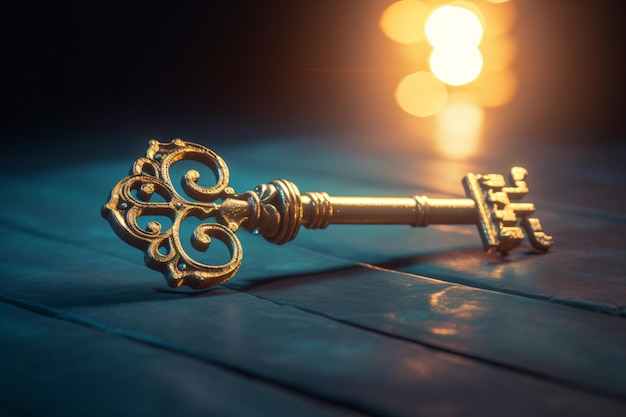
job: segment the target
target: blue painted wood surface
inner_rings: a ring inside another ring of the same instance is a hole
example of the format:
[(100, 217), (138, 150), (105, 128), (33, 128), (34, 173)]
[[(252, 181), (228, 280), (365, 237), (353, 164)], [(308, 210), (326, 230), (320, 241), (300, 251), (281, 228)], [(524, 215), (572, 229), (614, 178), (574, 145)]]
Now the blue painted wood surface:
[[(112, 415), (122, 410), (126, 415), (347, 415), (405, 416), (422, 415), (625, 415), (626, 406), (626, 247), (622, 242), (626, 227), (623, 168), (620, 161), (606, 152), (583, 160), (575, 151), (560, 153), (558, 165), (549, 151), (541, 155), (516, 155), (517, 161), (530, 169), (528, 200), (535, 202), (545, 229), (556, 237), (555, 248), (545, 255), (534, 255), (526, 245), (505, 258), (483, 254), (475, 227), (331, 226), (325, 231), (303, 230), (294, 242), (278, 247), (254, 236), (240, 234), (245, 253), (242, 271), (228, 284), (205, 292), (168, 289), (161, 275), (144, 267), (141, 253), (118, 240), (98, 212), (113, 184), (126, 173), (132, 161), (111, 161), (3, 176), (1, 186), (14, 204), (5, 204), (0, 214), (0, 412), (10, 415)], [(303, 191), (326, 191), (338, 195), (400, 195), (461, 196), (460, 178), (467, 172), (505, 172), (510, 167), (495, 159), (465, 163), (421, 158), (415, 155), (381, 154), (301, 141), (290, 144), (267, 142), (242, 154), (236, 146), (215, 148), (228, 162), (237, 192), (281, 176), (295, 181)]]

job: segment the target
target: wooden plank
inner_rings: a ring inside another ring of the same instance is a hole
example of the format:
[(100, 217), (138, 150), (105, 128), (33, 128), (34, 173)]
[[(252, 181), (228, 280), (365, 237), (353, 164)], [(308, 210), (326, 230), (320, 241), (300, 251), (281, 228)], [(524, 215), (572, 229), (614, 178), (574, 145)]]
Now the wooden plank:
[[(334, 225), (323, 231), (303, 231), (294, 243), (313, 250), (350, 260), (372, 264), (467, 285), (555, 301), (616, 315), (626, 315), (626, 261), (623, 238), (626, 233), (626, 199), (622, 191), (626, 183), (622, 158), (601, 149), (587, 150), (588, 158), (581, 158), (580, 149), (548, 148), (537, 153), (522, 149), (516, 152), (514, 162), (528, 167), (530, 172), (528, 201), (534, 201), (545, 230), (555, 236), (556, 244), (546, 256), (533, 256), (527, 243), (507, 257), (483, 254), (476, 227), (429, 226), (425, 229), (412, 229), (407, 227), (367, 226), (362, 227)], [(377, 152), (358, 147), (349, 150), (328, 144), (317, 146), (300, 142), (294, 145), (282, 143), (262, 143), (241, 156), (251, 166), (255, 158), (276, 161), (270, 165), (257, 163), (258, 176), (271, 175), (282, 170), (295, 176), (295, 181), (306, 189), (310, 186), (337, 194), (406, 195), (425, 193), (436, 196), (462, 196), (461, 177), (468, 172), (484, 173), (499, 172), (505, 174), (509, 167), (503, 164), (502, 154), (476, 162), (448, 161), (405, 153)], [(296, 158), (297, 153), (305, 154), (308, 158)], [(239, 164), (238, 155), (232, 156)]]
[(522, 297), (467, 287), (421, 277), (365, 267), (356, 267), (337, 271), (303, 277), (278, 279), (265, 283), (254, 282), (249, 285), (241, 281), (227, 285), (275, 302), (293, 306), (347, 323), (397, 337), (508, 367), (626, 399), (626, 376), (623, 371), (626, 367), (626, 324), (624, 319)]
[[(530, 157), (523, 155), (516, 161), (530, 163), (531, 173), (536, 170), (535, 180), (529, 179), (532, 191), (529, 197), (538, 202), (538, 210), (547, 231), (555, 236), (557, 244), (547, 256), (531, 256), (526, 245), (505, 258), (482, 253), (480, 240), (473, 226), (460, 227), (434, 226), (422, 229), (398, 226), (331, 226), (323, 231), (305, 230), (285, 249), (257, 242), (243, 231), (239, 234), (244, 241), (245, 259), (241, 276), (261, 278), (325, 270), (324, 261), (330, 269), (362, 262), (472, 286), (553, 301), (617, 315), (626, 315), (626, 263), (621, 236), (626, 235), (626, 219), (618, 208), (625, 205), (620, 186), (624, 181), (602, 173), (611, 169), (610, 163), (593, 176), (585, 163), (574, 164), (576, 153), (564, 151), (562, 168), (542, 162), (554, 157), (553, 151)], [(434, 160), (418, 156), (380, 153), (374, 156), (359, 148), (352, 152), (328, 145), (314, 146), (301, 141), (294, 144), (281, 142), (252, 145), (243, 153), (237, 147), (219, 149), (231, 167), (233, 187), (243, 192), (261, 182), (282, 176), (295, 180), (302, 189), (325, 190), (338, 194), (405, 195), (425, 193), (452, 196), (461, 194), (460, 178), (467, 171), (486, 172), (506, 170), (501, 164), (488, 159), (479, 166), (475, 163)], [(2, 207), (0, 218), (5, 222), (81, 244), (115, 241), (116, 237), (97, 213), (113, 184), (126, 172), (131, 161), (118, 163), (78, 166), (5, 178), (3, 188), (21, 204)], [(141, 255), (120, 245), (101, 245), (115, 250), (112, 255), (136, 262)], [(333, 255), (312, 266), (307, 250)], [(268, 261), (292, 258), (292, 263), (276, 262), (268, 268)], [(41, 186), (41, 176), (47, 178), (46, 187)]]
[[(50, 241), (48, 250), (56, 250), (51, 242), (63, 242), (73, 245), (75, 249), (87, 249), (93, 252), (82, 257), (93, 257), (94, 253), (108, 255), (113, 259), (126, 261), (134, 265), (144, 265), (142, 252), (127, 246), (113, 233), (108, 224), (100, 215), (100, 209), (112, 187), (128, 170), (128, 163), (71, 167), (42, 173), (38, 172), (12, 177), (7, 176), (0, 179), (0, 186), (20, 204), (3, 205), (0, 209), (0, 223), (7, 227), (6, 237), (22, 231), (28, 235), (38, 236)], [(265, 242), (261, 237), (242, 232), (238, 235), (244, 246), (245, 260), (239, 274), (259, 277), (278, 276), (319, 271), (353, 265), (354, 261), (331, 257), (323, 259), (310, 257), (310, 251), (293, 245), (279, 247)], [(29, 261), (32, 251), (27, 250), (29, 242), (26, 238), (24, 249), (15, 254), (22, 261), (14, 263), (18, 266), (16, 273), (21, 273), (29, 269), (45, 270), (65, 262), (64, 253), (56, 253), (52, 256), (42, 256), (38, 262)], [(272, 259), (285, 259), (286, 254), (290, 262), (280, 262), (270, 263)], [(13, 246), (7, 238), (0, 245)], [(46, 187), (41, 186), (41, 177), (46, 177)], [(160, 279), (151, 271), (145, 271), (151, 276)]]
[[(534, 199), (548, 202), (540, 212), (547, 230), (558, 237), (556, 249), (546, 256), (533, 256), (521, 250), (504, 259), (482, 254), (474, 228), (456, 228), (332, 227), (325, 231), (304, 231), (294, 243), (280, 248), (246, 236), (244, 268), (225, 292), (223, 288), (194, 297), (181, 292), (164, 292), (162, 277), (142, 266), (141, 253), (120, 243), (97, 212), (114, 182), (125, 173), (130, 163), (73, 167), (0, 179), (2, 187), (18, 203), (3, 205), (0, 216), (3, 223), (1, 261), (2, 297), (24, 303), (38, 303), (77, 318), (157, 340), (211, 362), (256, 375), (324, 399), (382, 415), (409, 415), (418, 410), (470, 414), (575, 412), (583, 415), (598, 407), (601, 412), (623, 412), (623, 405), (608, 398), (624, 398), (624, 320), (608, 314), (622, 315), (625, 307), (623, 232), (625, 222), (621, 212), (620, 181), (592, 180), (585, 177), (573, 194), (559, 195), (559, 184), (577, 181), (575, 168), (542, 167), (538, 158), (537, 172), (556, 174), (532, 187)], [(242, 191), (280, 175), (296, 181), (303, 190), (325, 190), (338, 194), (392, 195), (410, 189), (412, 193), (455, 193), (456, 170), (465, 171), (468, 164), (437, 161), (390, 159), (380, 155), (368, 158), (322, 147), (310, 153), (301, 145), (285, 146), (257, 152), (252, 159), (227, 159), (234, 173), (233, 186)], [(459, 285), (353, 265), (358, 261), (464, 283)], [(258, 164), (273, 156), (289, 162), (287, 172), (278, 164)], [(279, 277), (329, 270), (322, 275), (285, 279)], [(596, 200), (616, 194), (613, 206)], [(568, 304), (578, 309), (542, 302), (537, 299)], [(375, 178), (364, 182), (361, 173)], [(606, 185), (594, 194), (598, 182)], [(538, 401), (529, 405), (524, 397)], [(469, 287), (493, 289), (499, 293)]]
[[(475, 228), (434, 227), (422, 230), (410, 230), (380, 226), (371, 228), (342, 226), (331, 226), (321, 234), (315, 235), (316, 231), (304, 231), (294, 243), (320, 253), (330, 253), (342, 258), (470, 286), (537, 298), (621, 316), (626, 316), (626, 259), (620, 249), (623, 244), (621, 240), (626, 233), (626, 223), (618, 223), (596, 218), (564, 213), (557, 215), (551, 211), (545, 218), (546, 222), (555, 225), (551, 233), (559, 237), (559, 242), (547, 255), (534, 254), (526, 244), (504, 257), (498, 254), (484, 254)], [(587, 236), (596, 236), (596, 240), (591, 245)]]
[(260, 379), (238, 373), (170, 350), (62, 320), (47, 317), (0, 302), (0, 415), (12, 415), (109, 416), (113, 415), (190, 416), (204, 415), (331, 416), (359, 416), (363, 415), (345, 407), (322, 401)]
[[(90, 257), (91, 251), (56, 243), (54, 253), (45, 253), (49, 240), (13, 233), (14, 247), (4, 251), (9, 263), (5, 270), (18, 271), (22, 260), (18, 255), (26, 240), (34, 254), (51, 255), (55, 262), (38, 274), (3, 274), (4, 298), (60, 310), (59, 315), (93, 323), (101, 327), (151, 340), (187, 354), (258, 376), (332, 402), (348, 405), (367, 413), (382, 415), (412, 415), (417, 408), (428, 414), (451, 408), (458, 414), (503, 414), (515, 403), (520, 414), (550, 412), (582, 413), (598, 408), (608, 413), (624, 411), (625, 404), (612, 401), (607, 395), (621, 393), (623, 376), (606, 368), (622, 369), (624, 361), (620, 329), (611, 321), (617, 318), (486, 291), (469, 289), (417, 277), (361, 268), (326, 274), (316, 277), (273, 280), (244, 289), (251, 295), (223, 289), (194, 294), (154, 291), (155, 284), (147, 284), (154, 276), (140, 266), (130, 267), (125, 263), (112, 267), (109, 256)], [(587, 315), (555, 314), (554, 307)], [(605, 377), (605, 384), (619, 384), (617, 388), (593, 385)], [(594, 329), (580, 334), (580, 323), (587, 323)], [(433, 307), (432, 300), (439, 292), (440, 304)], [(588, 366), (591, 361), (596, 367), (595, 374)], [(76, 266), (90, 259), (83, 269)], [(586, 364), (578, 363), (584, 353)], [(589, 384), (580, 379), (591, 377)], [(533, 397), (532, 405), (523, 404)]]
[[(405, 342), (384, 337), (244, 294), (225, 291), (214, 291), (203, 296), (154, 303), (143, 301), (106, 306), (76, 308), (61, 317), (88, 323), (134, 340), (149, 340), (151, 345), (255, 376), (332, 403), (380, 416), (411, 416), (416, 414), (495, 415), (550, 415), (554, 414), (585, 415), (595, 412), (605, 415), (621, 415), (626, 408), (624, 404), (552, 383), (542, 379), (491, 366)], [(115, 351), (128, 363), (132, 363), (138, 355), (124, 345)], [(168, 371), (158, 383), (182, 385), (187, 390), (185, 371), (180, 371), (185, 378), (172, 381), (172, 376)], [(82, 340), (74, 341), (62, 338), (61, 349), (71, 346), (82, 346)], [(124, 366), (120, 362), (114, 369), (113, 375), (103, 385), (110, 381), (117, 390), (117, 371)], [(202, 383), (190, 378), (202, 393), (215, 383)], [(53, 367), (48, 372), (52, 380), (66, 375)], [(42, 353), (55, 347), (48, 341), (42, 345)], [(85, 363), (77, 362), (78, 373), (84, 372)], [(93, 362), (93, 355), (79, 350), (79, 354), (84, 354)], [(71, 375), (69, 379), (80, 382), (80, 375)], [(96, 391), (114, 389), (108, 385)], [(116, 350), (104, 344), (105, 350)], [(273, 415), (260, 412), (256, 415)]]

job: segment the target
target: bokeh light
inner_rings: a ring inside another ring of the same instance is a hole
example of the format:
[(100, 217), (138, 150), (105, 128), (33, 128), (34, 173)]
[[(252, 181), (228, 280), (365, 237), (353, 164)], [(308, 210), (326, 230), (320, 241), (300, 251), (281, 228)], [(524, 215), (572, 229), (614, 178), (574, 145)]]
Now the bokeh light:
[(509, 32), (513, 27), (517, 17), (517, 11), (514, 2), (509, 1), (500, 3), (490, 2), (483, 2), (481, 5), (481, 10), (485, 20), (485, 33), (489, 35), (500, 35)]
[(476, 79), (480, 73), (483, 65), (483, 58), (478, 48), (474, 47), (437, 47), (432, 50), (429, 62), (431, 70), (437, 78), (449, 85), (458, 86), (466, 84)]
[(415, 70), (422, 69), (427, 69), (429, 65), (428, 63), (430, 54), (432, 50), (432, 47), (425, 38), (420, 41), (405, 46), (394, 51), (399, 54), (403, 64), (408, 68), (415, 68)]
[(433, 115), (442, 110), (446, 103), (448, 94), (444, 84), (431, 73), (426, 71), (420, 71), (406, 76), (398, 85), (395, 96), (400, 107), (406, 112), (412, 115), (420, 117), (425, 117)]
[(517, 53), (517, 48), (515, 43), (510, 36), (502, 35), (500, 36), (489, 36), (484, 38), (479, 48), (483, 56), (483, 68), (486, 70), (502, 69), (510, 67)]
[(445, 1), (441, 3), (445, 3), (450, 6), (454, 6), (463, 8), (467, 9), (475, 14), (478, 18), (481, 24), (484, 34), (484, 30), (486, 22), (483, 14), (481, 10), (476, 3), (469, 0), (456, 0), (451, 2)]
[(465, 87), (464, 91), (474, 94), (479, 100), (480, 104), (486, 107), (497, 107), (502, 106), (510, 102), (514, 97), (517, 91), (518, 82), (516, 76), (512, 70), (508, 69), (485, 71), (473, 82)]
[(425, 28), (427, 40), (434, 48), (430, 56), (429, 63), (431, 70), (437, 78), (449, 85), (457, 86), (466, 84), (477, 78), (483, 66), (482, 54), (478, 48), (483, 36), (483, 30), (481, 22), (477, 15), (469, 9), (455, 5), (445, 5), (434, 10), (427, 20)]
[(484, 118), (484, 110), (477, 102), (475, 97), (469, 94), (457, 92), (451, 95), (444, 109), (436, 116), (437, 128), (435, 135), (439, 151), (444, 155), (450, 158), (457, 159), (463, 159), (476, 153), (480, 144), (480, 140)]
[(432, 119), (438, 150), (449, 158), (463, 159), (475, 154), (480, 144), (486, 109), (506, 105), (516, 96), (519, 81), (511, 68), (517, 52), (516, 44), (508, 34), (516, 20), (516, 7), (507, 0), (430, 0), (426, 1), (400, 0), (390, 5), (381, 16), (380, 27), (387, 36), (397, 42), (410, 45), (402, 49), (405, 62), (413, 68), (422, 70), (405, 76), (396, 88), (395, 97), (398, 104), (405, 112), (418, 117), (434, 116)]
[(424, 29), (426, 20), (430, 12), (430, 8), (424, 3), (414, 0), (401, 0), (390, 5), (384, 12), (379, 22), (381, 28), (385, 35), (396, 42), (406, 44), (415, 43), (425, 38), (425, 31)]
[(479, 45), (483, 35), (483, 29), (480, 20), (477, 15), (467, 8), (449, 5), (445, 5), (433, 11), (426, 22), (425, 30), (428, 41), (435, 48), (445, 48), (476, 47)]

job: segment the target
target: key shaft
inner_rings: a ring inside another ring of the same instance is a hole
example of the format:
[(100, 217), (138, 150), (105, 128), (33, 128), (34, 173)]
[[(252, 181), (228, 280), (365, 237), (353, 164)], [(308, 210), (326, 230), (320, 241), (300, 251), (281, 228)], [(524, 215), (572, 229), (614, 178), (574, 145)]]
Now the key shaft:
[[(432, 199), (424, 196), (404, 197), (399, 198), (393, 197), (365, 197), (343, 196), (327, 196), (330, 206), (332, 206), (330, 224), (392, 224), (418, 226), (424, 226), (438, 224), (475, 224), (478, 220), (475, 202), (470, 199)], [(314, 217), (314, 211), (311, 207), (313, 203), (311, 198), (306, 194), (302, 196), (303, 210), (303, 226), (308, 227), (315, 222)]]

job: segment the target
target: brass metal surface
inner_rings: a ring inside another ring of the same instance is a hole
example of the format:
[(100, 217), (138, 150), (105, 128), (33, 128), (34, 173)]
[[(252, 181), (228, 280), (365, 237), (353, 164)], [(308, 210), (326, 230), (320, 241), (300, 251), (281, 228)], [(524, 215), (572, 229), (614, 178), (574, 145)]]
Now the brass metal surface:
[[(184, 285), (196, 288), (206, 288), (224, 283), (235, 275), (243, 260), (243, 250), (235, 232), (241, 228), (264, 237), (269, 242), (283, 244), (295, 238), (301, 226), (311, 229), (322, 229), (331, 224), (405, 224), (415, 227), (424, 227), (430, 224), (473, 224), (477, 226), (486, 251), (506, 253), (516, 247), (526, 235), (534, 249), (545, 252), (553, 243), (552, 237), (544, 233), (538, 218), (531, 217), (535, 210), (534, 204), (517, 202), (529, 192), (526, 182), (527, 171), (519, 166), (511, 169), (509, 185), (501, 174), (484, 175), (468, 174), (462, 180), (468, 199), (432, 199), (422, 196), (396, 198), (331, 196), (323, 192), (308, 192), (301, 195), (295, 183), (281, 179), (257, 186), (254, 190), (238, 194), (229, 186), (229, 173), (227, 165), (219, 155), (201, 145), (177, 139), (167, 144), (152, 140), (146, 155), (135, 162), (128, 175), (116, 184), (102, 210), (102, 216), (107, 219), (117, 235), (127, 243), (144, 251), (146, 265), (163, 273), (169, 285), (175, 288)], [(223, 242), (229, 250), (229, 261), (219, 265), (208, 265), (193, 259), (181, 245), (181, 223), (190, 216), (203, 220), (214, 217), (214, 222), (201, 223), (192, 233), (191, 242), (195, 250), (206, 251), (214, 238)], [(199, 185), (200, 173), (194, 169), (188, 170), (180, 182), (185, 195), (177, 191), (170, 176), (171, 165), (182, 160), (195, 161), (211, 169), (215, 176), (215, 184), (209, 187)], [(159, 221), (149, 221), (144, 228), (137, 222), (141, 216), (166, 216), (173, 224), (167, 229)]]

